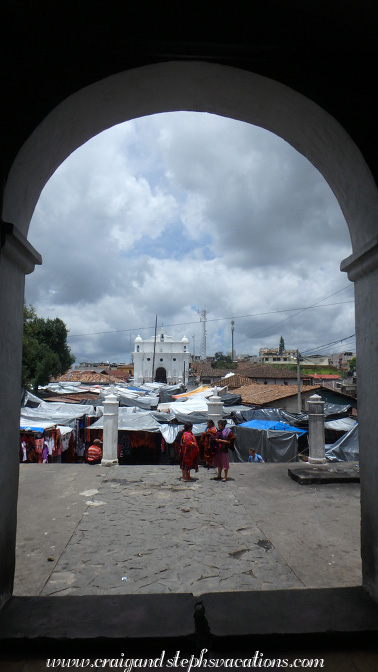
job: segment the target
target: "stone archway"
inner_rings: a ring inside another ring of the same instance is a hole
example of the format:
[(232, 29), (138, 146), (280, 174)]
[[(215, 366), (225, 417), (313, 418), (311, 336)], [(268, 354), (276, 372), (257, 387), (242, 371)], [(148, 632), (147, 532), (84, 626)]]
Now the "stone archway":
[(40, 194), (48, 179), (69, 154), (93, 136), (114, 125), (133, 118), (161, 112), (184, 110), (210, 112), (258, 125), (282, 137), (307, 158), (322, 174), (334, 192), (347, 221), (354, 253), (342, 266), (356, 284), (357, 351), (358, 355), (362, 501), (362, 549), (364, 584), (378, 599), (378, 505), (376, 498), (378, 475), (378, 458), (374, 450), (374, 416), (375, 372), (378, 368), (378, 352), (375, 346), (375, 335), (378, 329), (378, 197), (375, 183), (361, 153), (336, 120), (311, 101), (278, 82), (231, 67), (199, 62), (168, 62), (119, 73), (75, 93), (54, 109), (31, 135), (18, 154), (11, 169), (4, 192), (3, 220), (10, 223), (5, 236), (0, 266), (1, 299), (0, 310), (9, 317), (0, 344), (2, 370), (9, 369), (9, 361), (13, 362), (12, 372), (6, 378), (2, 391), (3, 403), (0, 407), (4, 443), (9, 448), (1, 454), (2, 466), (1, 472), (4, 509), (2, 536), (4, 547), (0, 549), (0, 556), (10, 558), (2, 564), (0, 582), (0, 601), (6, 599), (12, 589), (14, 557), (8, 552), (15, 542), (15, 503), (17, 496), (18, 463), (10, 449), (18, 433), (19, 392), (18, 388), (22, 335), (23, 278), (39, 260), (26, 238), (31, 217)]

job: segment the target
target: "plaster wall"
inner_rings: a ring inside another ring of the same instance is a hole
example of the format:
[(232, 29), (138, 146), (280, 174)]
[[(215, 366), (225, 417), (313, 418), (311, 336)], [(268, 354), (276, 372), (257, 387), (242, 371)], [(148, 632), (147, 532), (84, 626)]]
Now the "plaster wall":
[(29, 273), (34, 267), (34, 261), (40, 262), (40, 258), (34, 255), (34, 250), (22, 238), (15, 236), (12, 227), (8, 227), (8, 233), (3, 232), (0, 254), (0, 312), (1, 318), (0, 341), (0, 368), (2, 375), (0, 391), (0, 522), (0, 608), (12, 592), (15, 562), (15, 553), (19, 463), (19, 431), (21, 376), (21, 367), (25, 273)]

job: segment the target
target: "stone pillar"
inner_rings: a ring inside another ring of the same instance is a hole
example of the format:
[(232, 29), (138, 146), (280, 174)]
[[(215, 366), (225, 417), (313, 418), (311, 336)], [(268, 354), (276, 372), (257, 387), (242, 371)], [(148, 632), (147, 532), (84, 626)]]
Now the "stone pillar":
[(355, 283), (355, 293), (356, 353), (358, 365), (357, 387), (358, 391), (358, 419), (360, 484), (361, 492), (361, 537), (362, 581), (364, 588), (378, 601), (378, 458), (376, 425), (377, 405), (377, 395), (376, 386), (378, 366), (378, 349), (377, 345), (378, 323), (378, 236), (360, 250), (358, 254), (354, 254), (342, 262), (340, 270), (348, 272), (348, 278)]
[(324, 403), (322, 399), (319, 395), (314, 394), (308, 399), (309, 413), (309, 463), (319, 464), (326, 463), (325, 454), (325, 439), (324, 416)]
[(219, 420), (223, 419), (223, 404), (221, 399), (218, 395), (218, 388), (215, 387), (212, 396), (207, 400), (208, 410), (208, 419), (212, 419), (216, 427)]
[(107, 466), (118, 464), (117, 447), (118, 449), (118, 411), (119, 403), (112, 387), (109, 394), (105, 398), (103, 406), (104, 407), (103, 418), (103, 456), (101, 464)]
[(0, 312), (1, 318), (0, 341), (0, 368), (1, 372), (0, 399), (0, 567), (0, 608), (12, 594), (14, 577), (19, 461), (21, 364), (22, 358), (24, 288), (25, 275), (33, 271), (36, 264), (41, 264), (41, 257), (12, 223), (0, 222)]

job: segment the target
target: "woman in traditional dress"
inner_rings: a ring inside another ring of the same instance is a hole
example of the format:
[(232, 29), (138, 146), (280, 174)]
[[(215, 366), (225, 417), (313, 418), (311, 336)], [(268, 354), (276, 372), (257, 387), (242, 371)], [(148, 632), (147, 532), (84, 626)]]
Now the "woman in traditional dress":
[(206, 431), (202, 434), (201, 439), (201, 445), (203, 452), (203, 458), (205, 462), (205, 466), (209, 469), (213, 466), (213, 457), (217, 450), (217, 444), (216, 440), (217, 434), (217, 430), (212, 419), (207, 420), (207, 427)]
[[(217, 475), (213, 480), (221, 480), (226, 483), (228, 477), (229, 461), (228, 450), (234, 450), (234, 445), (235, 437), (231, 429), (226, 427), (226, 422), (223, 420), (218, 420), (218, 427), (217, 440), (220, 448), (213, 458), (213, 464), (218, 470)], [(224, 478), (221, 477), (222, 469), (224, 470)]]
[(192, 423), (185, 423), (183, 432), (180, 443), (180, 466), (182, 470), (182, 480), (186, 482), (191, 480), (190, 475), (190, 469), (194, 468), (198, 471), (198, 457), (199, 451), (196, 439), (192, 432)]

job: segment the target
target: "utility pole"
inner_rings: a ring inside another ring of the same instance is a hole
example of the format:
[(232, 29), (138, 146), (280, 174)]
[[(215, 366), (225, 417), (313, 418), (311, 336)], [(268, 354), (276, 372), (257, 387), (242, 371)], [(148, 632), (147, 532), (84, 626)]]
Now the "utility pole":
[(300, 355), (298, 349), (297, 351), (296, 357), (297, 367), (297, 387), (298, 391), (297, 396), (297, 411), (299, 415), (301, 412), (301, 387), (300, 366)]
[(231, 327), (232, 345), (231, 355), (232, 363), (234, 360), (234, 320), (232, 320), (231, 323)]
[(152, 371), (152, 377), (151, 382), (154, 382), (155, 362), (156, 346), (157, 326), (157, 313), (156, 315), (155, 325), (154, 342), (153, 356)]

